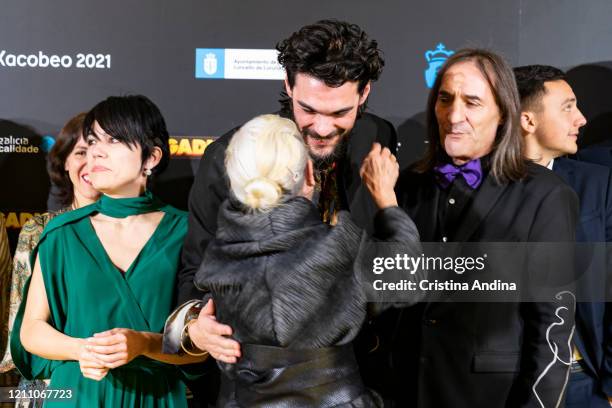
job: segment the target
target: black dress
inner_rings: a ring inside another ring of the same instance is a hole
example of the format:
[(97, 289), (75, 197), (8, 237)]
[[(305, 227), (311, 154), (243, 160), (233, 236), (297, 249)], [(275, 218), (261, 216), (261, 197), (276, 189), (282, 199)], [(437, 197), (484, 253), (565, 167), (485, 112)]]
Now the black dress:
[[(209, 246), (195, 281), (199, 289), (210, 292), (215, 302), (217, 320), (232, 326), (234, 339), (241, 343), (242, 355), (237, 364), (219, 364), (223, 374), (221, 392), (217, 405), (225, 407), (376, 407), (381, 405), (378, 396), (363, 386), (351, 344), (366, 317), (366, 288), (360, 274), (354, 272), (353, 264), (362, 243), (370, 239), (352, 221), (348, 213), (341, 212), (335, 228), (322, 224), (315, 206), (309, 201), (299, 196), (266, 213), (245, 213), (228, 200), (220, 207), (216, 237)], [(400, 208), (392, 207), (378, 212), (375, 223), (380, 238), (396, 242), (418, 243), (418, 236), (414, 223)]]

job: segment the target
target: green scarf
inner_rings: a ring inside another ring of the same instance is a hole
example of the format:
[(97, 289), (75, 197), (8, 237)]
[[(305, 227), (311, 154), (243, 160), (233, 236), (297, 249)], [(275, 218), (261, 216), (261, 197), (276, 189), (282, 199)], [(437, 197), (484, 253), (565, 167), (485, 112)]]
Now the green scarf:
[(108, 216), (116, 218), (124, 218), (129, 216), (158, 211), (165, 205), (162, 202), (152, 195), (151, 191), (145, 191), (144, 195), (138, 197), (122, 198), (112, 198), (103, 194), (99, 200), (93, 204), (91, 210), (93, 210)]

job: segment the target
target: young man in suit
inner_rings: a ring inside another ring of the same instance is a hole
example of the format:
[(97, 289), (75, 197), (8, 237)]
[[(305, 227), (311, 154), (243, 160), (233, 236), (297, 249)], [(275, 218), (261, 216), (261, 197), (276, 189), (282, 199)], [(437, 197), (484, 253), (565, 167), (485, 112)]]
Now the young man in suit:
[[(519, 119), (519, 99), (512, 70), (502, 58), (490, 51), (465, 49), (457, 52), (443, 66), (430, 93), (427, 107), (428, 147), (425, 157), (412, 168), (402, 173), (396, 187), (399, 203), (415, 221), (423, 242), (549, 242), (574, 240), (578, 204), (575, 193), (553, 173), (523, 159)], [(404, 310), (399, 322), (391, 359), (397, 372), (398, 384), (395, 399), (398, 407), (438, 408), (443, 407), (556, 407), (563, 399), (571, 349), (567, 346), (571, 337), (573, 322), (571, 300), (564, 296), (561, 306), (552, 295), (543, 302), (430, 302)], [(562, 309), (564, 324), (549, 332), (559, 320), (555, 313)], [(557, 344), (556, 352), (549, 344)]]
[[(580, 201), (580, 221), (576, 237), (579, 242), (612, 242), (612, 171), (606, 167), (561, 157), (577, 153), (577, 140), (579, 129), (586, 124), (586, 120), (578, 108), (576, 97), (563, 71), (550, 66), (530, 65), (514, 69), (521, 101), (521, 125), (527, 158), (552, 170), (566, 181), (578, 194)], [(581, 302), (577, 303), (575, 349), (566, 402), (567, 408), (603, 408), (612, 406), (612, 309), (602, 301), (606, 293), (596, 293), (606, 289), (606, 261), (595, 258), (578, 264), (578, 268), (586, 268), (590, 262), (591, 267), (584, 270), (586, 280), (580, 297), (600, 300), (600, 302)]]

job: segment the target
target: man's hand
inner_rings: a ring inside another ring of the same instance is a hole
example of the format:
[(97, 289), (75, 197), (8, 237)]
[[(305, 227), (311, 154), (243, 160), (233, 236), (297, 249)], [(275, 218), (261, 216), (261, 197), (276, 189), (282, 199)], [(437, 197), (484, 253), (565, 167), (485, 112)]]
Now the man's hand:
[(369, 191), (375, 203), (379, 209), (395, 206), (397, 206), (397, 201), (394, 189), (396, 183), (399, 176), (399, 165), (396, 158), (387, 147), (381, 148), (380, 143), (374, 143), (371, 150), (364, 160), (360, 170), (360, 174), (363, 183)]
[(232, 335), (232, 330), (230, 326), (216, 322), (214, 314), (214, 303), (210, 298), (205, 307), (201, 310), (195, 323), (190, 324), (188, 329), (190, 338), (193, 344), (201, 350), (207, 351), (216, 359), (228, 363), (236, 363), (238, 358), (241, 356), (240, 349), (240, 344), (236, 341), (226, 337)]

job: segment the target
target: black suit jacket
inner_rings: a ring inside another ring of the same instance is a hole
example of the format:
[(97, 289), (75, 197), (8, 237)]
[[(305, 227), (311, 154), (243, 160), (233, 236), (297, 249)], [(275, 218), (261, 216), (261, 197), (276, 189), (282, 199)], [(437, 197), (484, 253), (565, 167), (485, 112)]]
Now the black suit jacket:
[[(239, 128), (235, 128), (225, 134), (208, 146), (199, 166), (189, 197), (189, 227), (183, 247), (181, 267), (178, 274), (178, 303), (203, 296), (193, 285), (194, 276), (200, 266), (204, 252), (210, 240), (214, 238), (217, 225), (217, 215), (220, 204), (229, 196), (229, 185), (224, 166), (225, 151), (233, 135)], [(371, 230), (372, 222), (377, 209), (369, 194), (361, 182), (359, 171), (361, 163), (370, 150), (373, 143), (378, 142), (395, 153), (397, 143), (395, 130), (390, 123), (372, 114), (364, 113), (357, 119), (349, 137), (345, 159), (341, 163), (341, 170), (338, 182), (340, 191), (345, 195), (352, 218), (361, 227), (367, 227)]]
[[(403, 310), (396, 331), (391, 359), (397, 380), (395, 398), (399, 407), (437, 408), (520, 407), (539, 407), (538, 398), (548, 407), (553, 407), (563, 394), (569, 366), (556, 362), (547, 368), (554, 357), (546, 341), (546, 331), (557, 319), (555, 312), (557, 305), (551, 299), (551, 303), (469, 303), (447, 302), (427, 303)], [(464, 217), (448, 241), (467, 242), (530, 242), (573, 241), (578, 210), (578, 203), (575, 193), (553, 173), (543, 167), (529, 163), (529, 177), (521, 181), (499, 185), (489, 176), (485, 177)], [(408, 170), (401, 174), (397, 189), (399, 204), (414, 219), (423, 242), (439, 242), (441, 237), (437, 235), (437, 211), (441, 193), (432, 174), (416, 174)], [(555, 333), (555, 343), (567, 346), (573, 322), (572, 313), (566, 313), (564, 326)], [(559, 350), (559, 356), (565, 361), (569, 361), (571, 350), (566, 346)]]
[[(612, 170), (605, 166), (563, 158), (554, 160), (553, 169), (577, 194), (580, 200), (580, 219), (576, 236), (578, 242), (612, 242)], [(603, 392), (608, 396), (612, 396), (612, 304), (600, 301), (596, 302), (580, 302), (577, 306), (575, 343), (592, 375), (598, 379)], [(592, 254), (585, 254), (578, 266), (583, 275), (580, 288), (585, 299), (604, 300), (606, 290), (610, 290), (612, 269), (610, 263), (612, 259), (605, 260), (605, 254), (596, 251)], [(599, 255), (604, 255), (602, 260)]]

